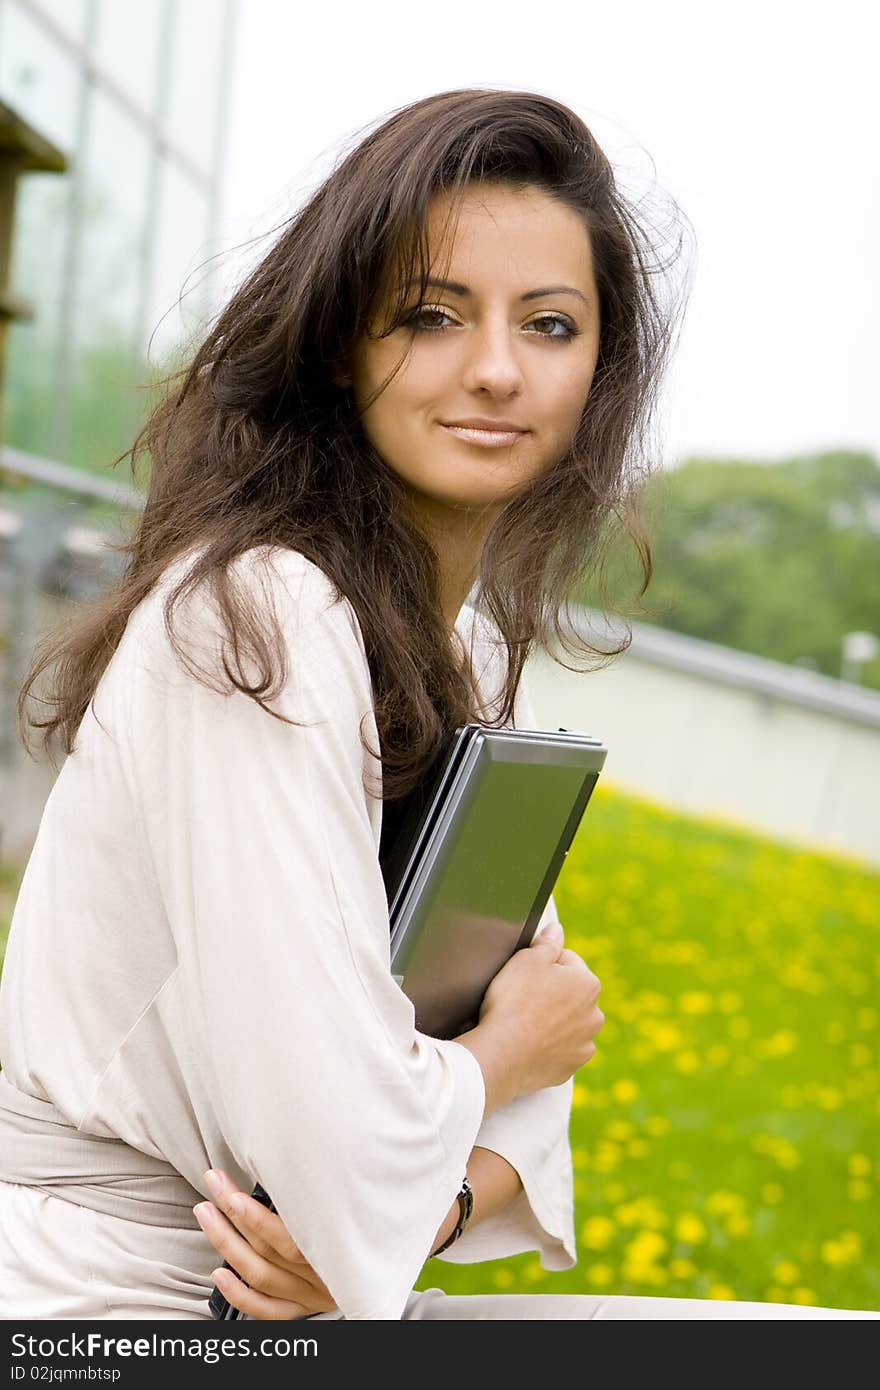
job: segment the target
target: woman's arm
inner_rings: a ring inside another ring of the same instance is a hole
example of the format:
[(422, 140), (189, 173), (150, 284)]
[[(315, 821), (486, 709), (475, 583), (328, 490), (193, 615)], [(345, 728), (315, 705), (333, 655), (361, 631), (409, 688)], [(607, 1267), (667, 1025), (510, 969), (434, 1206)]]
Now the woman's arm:
[[(194, 681), (170, 652), (158, 603), (140, 630), (121, 747), (178, 958), (171, 1027), (181, 1091), (198, 1109), (207, 1160), (189, 1178), (208, 1197), (202, 1176), (208, 1165), (223, 1167), (246, 1192), (258, 1181), (347, 1320), (398, 1318), (457, 1192), (487, 1108), (480, 1064), (466, 1047), (418, 1033), (412, 1005), (391, 976), (388, 906), (378, 858), (379, 811), (363, 787), (380, 769), (360, 741), (378, 746), (369, 669), (352, 606), (338, 601), (329, 580), (303, 557), (289, 551), (264, 576), (288, 649), (287, 681), (271, 708), (302, 723), (284, 724), (238, 691), (223, 694)], [(211, 602), (186, 603), (197, 648), (212, 647), (219, 623)], [(237, 566), (260, 606), (263, 574)], [(257, 683), (249, 660), (242, 673)]]
[[(213, 1275), (227, 1300), (240, 1311), (258, 1320), (285, 1320), (330, 1310), (336, 1306), (326, 1287), (291, 1238), (280, 1217), (235, 1187), (224, 1173), (213, 1202), (200, 1203), (194, 1210), (202, 1228), (217, 1252), (242, 1276), (238, 1278), (229, 1270), (216, 1270)], [(523, 1189), (519, 1174), (503, 1157), (486, 1148), (474, 1147), (468, 1160), (467, 1175), (474, 1194), (474, 1206), (468, 1229), (504, 1211)], [(460, 1206), (454, 1202), (431, 1245), (431, 1254), (446, 1240), (456, 1226)]]

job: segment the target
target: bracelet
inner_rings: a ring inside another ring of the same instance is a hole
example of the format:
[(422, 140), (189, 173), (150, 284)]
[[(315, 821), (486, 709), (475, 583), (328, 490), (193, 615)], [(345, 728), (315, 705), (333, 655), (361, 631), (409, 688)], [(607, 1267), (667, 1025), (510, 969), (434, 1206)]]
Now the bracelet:
[(445, 1242), (433, 1252), (433, 1257), (446, 1250), (462, 1235), (472, 1215), (474, 1202), (472, 1189), (466, 1176), (462, 1182), (462, 1186), (457, 1196), (459, 1207), (459, 1218), (455, 1228)]

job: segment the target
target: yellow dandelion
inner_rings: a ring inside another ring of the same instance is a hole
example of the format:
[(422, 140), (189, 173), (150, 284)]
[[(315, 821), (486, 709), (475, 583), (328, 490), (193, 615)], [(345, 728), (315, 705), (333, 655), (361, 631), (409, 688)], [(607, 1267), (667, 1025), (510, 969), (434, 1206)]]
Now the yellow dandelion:
[(664, 1116), (659, 1115), (650, 1117), (644, 1122), (644, 1128), (648, 1134), (654, 1137), (658, 1137), (668, 1133), (671, 1127), (670, 1121)]
[(605, 1129), (605, 1135), (610, 1138), (616, 1140), (625, 1141), (630, 1138), (634, 1131), (634, 1126), (628, 1121), (617, 1119), (609, 1122)]
[(715, 1283), (709, 1286), (708, 1295), (709, 1299), (716, 1300), (735, 1300), (736, 1296), (735, 1291), (725, 1284)]
[(695, 1264), (689, 1260), (678, 1258), (670, 1261), (669, 1268), (669, 1272), (675, 1278), (685, 1280), (692, 1279), (697, 1274), (697, 1268)]
[(718, 1190), (709, 1195), (706, 1202), (706, 1210), (713, 1215), (727, 1215), (740, 1213), (745, 1205), (743, 1197), (735, 1192), (724, 1190)]
[(669, 1010), (669, 999), (655, 991), (643, 990), (634, 998), (635, 1015), (642, 1016), (646, 1013), (663, 1013)]
[(773, 1272), (774, 1279), (781, 1285), (794, 1285), (800, 1277), (800, 1269), (796, 1264), (790, 1261), (781, 1261), (775, 1265)]
[(588, 1104), (588, 1094), (587, 1087), (583, 1085), (575, 1083), (573, 1086), (572, 1097), (572, 1104), (573, 1108), (581, 1108)]
[(685, 1075), (691, 1075), (699, 1070), (700, 1064), (698, 1055), (692, 1050), (686, 1050), (676, 1055), (674, 1059), (674, 1063), (676, 1070)]
[(655, 1050), (661, 1052), (667, 1052), (671, 1051), (680, 1045), (682, 1040), (681, 1031), (671, 1022), (649, 1019), (641, 1019), (639, 1026), (641, 1031), (650, 1038)]
[(776, 1057), (788, 1055), (798, 1047), (798, 1040), (796, 1035), (792, 1030), (785, 1029), (777, 1031), (757, 1046), (761, 1054), (766, 1057)]
[(829, 1111), (838, 1109), (842, 1105), (843, 1098), (839, 1090), (830, 1086), (822, 1086), (819, 1091), (818, 1098), (819, 1103), (822, 1108)]
[(727, 990), (721, 993), (718, 1001), (720, 1010), (725, 1013), (735, 1013), (742, 1007), (742, 1000), (739, 994), (734, 991)]
[(777, 1183), (770, 1182), (763, 1185), (761, 1189), (761, 1197), (763, 1202), (768, 1205), (774, 1205), (778, 1204), (783, 1200), (784, 1194), (783, 1188)]
[(588, 1280), (592, 1285), (602, 1288), (607, 1287), (611, 1284), (614, 1277), (614, 1272), (611, 1266), (607, 1264), (594, 1264), (589, 1267), (587, 1271), (587, 1276)]
[(668, 1281), (668, 1274), (661, 1266), (648, 1262), (644, 1262), (624, 1263), (623, 1271), (626, 1278), (640, 1284), (665, 1285)]
[(597, 1150), (593, 1162), (593, 1166), (599, 1173), (608, 1173), (614, 1171), (621, 1161), (621, 1151), (617, 1145), (606, 1143), (601, 1143), (597, 1146)]
[(751, 1033), (751, 1026), (749, 1020), (744, 1016), (738, 1015), (731, 1018), (728, 1024), (728, 1031), (731, 1036), (735, 1038), (745, 1038)]
[(580, 1236), (582, 1242), (588, 1249), (597, 1250), (605, 1249), (612, 1241), (616, 1232), (615, 1223), (606, 1217), (594, 1216), (587, 1219), (581, 1227)]
[(858, 1028), (862, 1031), (871, 1031), (877, 1027), (878, 1019), (878, 1012), (875, 1008), (869, 1007), (862, 1007), (857, 1010), (856, 1020)]
[(872, 1194), (871, 1184), (861, 1179), (852, 1179), (848, 1185), (848, 1195), (851, 1200), (856, 1201), (867, 1200)]
[(729, 1048), (725, 1044), (715, 1043), (710, 1046), (707, 1051), (706, 1056), (709, 1063), (714, 1066), (724, 1066), (730, 1059), (731, 1053)]
[(701, 1015), (710, 1012), (712, 1008), (712, 996), (706, 992), (690, 991), (681, 994), (678, 998), (678, 1006), (681, 1012), (688, 1015)]
[(634, 1100), (638, 1097), (640, 1090), (639, 1086), (634, 1080), (628, 1079), (618, 1079), (612, 1084), (611, 1091), (614, 1099), (620, 1103), (628, 1103)]
[(625, 1247), (625, 1259), (630, 1260), (653, 1262), (668, 1248), (668, 1243), (664, 1237), (654, 1230), (641, 1229)]
[(678, 1239), (684, 1242), (692, 1244), (705, 1240), (707, 1234), (705, 1225), (695, 1213), (689, 1212), (680, 1214), (675, 1223), (675, 1233)]
[(851, 1175), (855, 1177), (864, 1177), (870, 1174), (872, 1169), (871, 1159), (866, 1155), (861, 1153), (852, 1153), (848, 1159), (848, 1170)]
[(493, 1276), (493, 1281), (496, 1286), (500, 1288), (509, 1288), (515, 1283), (515, 1277), (512, 1271), (503, 1267), (494, 1271)]
[(537, 1260), (527, 1264), (523, 1270), (523, 1274), (526, 1280), (532, 1283), (539, 1282), (547, 1278), (546, 1272)]
[(572, 1150), (572, 1160), (575, 1170), (588, 1168), (590, 1165), (590, 1154), (585, 1148), (577, 1147)]
[(628, 1155), (634, 1158), (643, 1158), (649, 1153), (650, 1147), (647, 1142), (640, 1138), (634, 1138), (627, 1144), (627, 1151)]
[(788, 1301), (788, 1297), (787, 1290), (778, 1286), (770, 1286), (766, 1292), (765, 1298), (767, 1302), (776, 1303), (784, 1303)]
[(805, 1287), (798, 1287), (794, 1289), (792, 1296), (794, 1303), (804, 1305), (816, 1305), (816, 1295), (814, 1291)]
[(741, 1213), (733, 1213), (727, 1219), (725, 1225), (727, 1232), (730, 1236), (735, 1238), (744, 1236), (750, 1232), (751, 1228), (751, 1222), (749, 1218)]
[(824, 1262), (834, 1267), (855, 1263), (859, 1258), (861, 1251), (861, 1242), (853, 1244), (841, 1238), (836, 1240), (830, 1239), (822, 1243), (820, 1249), (821, 1257)]
[(631, 1202), (622, 1204), (615, 1209), (614, 1216), (618, 1224), (625, 1227), (630, 1227), (636, 1225), (640, 1218), (640, 1210), (637, 1202)]
[(858, 1042), (851, 1045), (849, 1051), (849, 1058), (851, 1065), (857, 1068), (867, 1067), (871, 1063), (873, 1054), (871, 1050), (864, 1043)]

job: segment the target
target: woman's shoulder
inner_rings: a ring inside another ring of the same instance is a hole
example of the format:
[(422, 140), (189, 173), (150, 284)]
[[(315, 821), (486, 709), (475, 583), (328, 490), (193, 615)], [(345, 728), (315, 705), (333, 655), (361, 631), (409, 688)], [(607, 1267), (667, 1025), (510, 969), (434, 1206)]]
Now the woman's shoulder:
[[(235, 590), (244, 592), (261, 607), (269, 603), (283, 621), (307, 621), (333, 611), (337, 612), (339, 621), (359, 636), (359, 627), (352, 605), (324, 569), (303, 552), (277, 544), (258, 544), (241, 551), (227, 564), (227, 575)], [(203, 543), (189, 548), (166, 566), (152, 592), (155, 601), (163, 600), (193, 571), (208, 547)], [(184, 606), (198, 608), (212, 603), (216, 593), (207, 582), (197, 582), (183, 591)]]

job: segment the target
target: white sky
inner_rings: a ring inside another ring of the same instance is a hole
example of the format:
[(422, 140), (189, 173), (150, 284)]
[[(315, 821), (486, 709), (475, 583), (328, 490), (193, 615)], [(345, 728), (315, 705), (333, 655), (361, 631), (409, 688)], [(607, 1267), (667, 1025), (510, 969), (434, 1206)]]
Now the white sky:
[[(377, 123), (395, 108), (434, 92), (471, 85), (532, 89), (564, 101), (586, 121), (630, 191), (645, 192), (652, 180), (677, 201), (693, 226), (696, 246), (690, 302), (665, 392), (661, 424), (667, 464), (696, 453), (764, 458), (839, 446), (880, 450), (880, 274), (880, 20), (869, 1), (740, 0), (728, 6), (690, 0), (543, 0), (449, 0), (437, 7), (387, 0), (305, 6), (293, 0), (244, 0), (239, 21), (236, 74), (230, 111), (222, 241), (225, 248), (267, 232), (300, 205), (364, 125)], [(228, 250), (223, 262), (228, 284), (242, 270), (247, 257)]]

